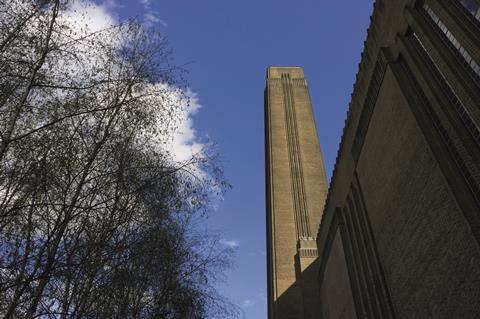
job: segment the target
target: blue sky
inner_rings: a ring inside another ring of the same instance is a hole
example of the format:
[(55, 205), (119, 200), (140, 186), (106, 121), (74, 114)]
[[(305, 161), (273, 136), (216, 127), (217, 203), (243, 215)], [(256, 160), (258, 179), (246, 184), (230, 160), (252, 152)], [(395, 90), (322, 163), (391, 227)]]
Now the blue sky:
[(328, 177), (330, 179), (360, 57), (374, 0), (329, 1), (323, 0), (236, 0), (108, 0), (102, 4), (119, 19), (130, 17), (140, 18), (166, 35), (173, 50), (176, 65), (184, 65), (188, 71), (186, 77), (192, 91), (196, 93), (200, 108), (189, 125), (189, 129), (196, 139), (208, 137), (217, 143), (227, 177), (233, 187), (208, 221), (211, 228), (221, 231), (225, 245), (237, 246), (236, 265), (220, 289), (244, 310), (246, 319), (266, 319), (265, 207), (263, 102), (266, 68), (272, 65), (292, 65), (304, 67), (313, 102), (315, 116)]

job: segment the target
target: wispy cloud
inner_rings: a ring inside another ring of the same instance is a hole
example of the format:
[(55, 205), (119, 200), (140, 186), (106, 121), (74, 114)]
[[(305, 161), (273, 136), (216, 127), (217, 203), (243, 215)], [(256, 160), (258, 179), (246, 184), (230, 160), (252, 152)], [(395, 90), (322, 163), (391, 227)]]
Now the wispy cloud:
[(105, 8), (110, 9), (108, 10), (113, 10), (118, 8), (122, 8), (123, 6), (124, 5), (120, 4), (115, 0), (104, 0), (102, 4), (101, 5)]
[(252, 251), (248, 252), (248, 256), (250, 257), (265, 256), (266, 256), (266, 254), (264, 250), (258, 250), (256, 251)]
[(249, 308), (254, 306), (258, 304), (266, 304), (267, 302), (267, 300), (265, 292), (263, 290), (259, 290), (254, 296), (251, 296), (242, 300), (241, 305), (244, 308)]
[(143, 15), (143, 22), (145, 26), (150, 27), (154, 26), (157, 24), (159, 24), (165, 27), (168, 27), (168, 23), (163, 19), (159, 17), (158, 12), (152, 9), (152, 4), (151, 0), (139, 0), (145, 12)]
[(242, 301), (242, 306), (245, 307), (250, 307), (254, 306), (257, 302), (257, 300), (251, 299), (246, 299)]
[(240, 246), (239, 242), (236, 240), (231, 240), (221, 239), (219, 242), (220, 244), (229, 248), (236, 248)]
[(155, 12), (151, 11), (152, 12), (146, 12), (143, 16), (145, 26), (149, 27), (153, 26), (158, 23), (165, 27), (169, 26), (168, 25), (167, 22), (160, 18), (158, 16)]
[(140, 1), (144, 7), (150, 7), (151, 3), (151, 1), (149, 0), (140, 0)]

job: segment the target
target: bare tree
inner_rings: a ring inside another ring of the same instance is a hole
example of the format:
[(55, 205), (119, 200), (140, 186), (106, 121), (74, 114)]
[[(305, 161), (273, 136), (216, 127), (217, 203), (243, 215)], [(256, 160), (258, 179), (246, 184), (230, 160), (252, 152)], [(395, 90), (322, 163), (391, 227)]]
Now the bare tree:
[(193, 236), (190, 220), (207, 209), (213, 192), (222, 192), (227, 185), (215, 158), (203, 152), (182, 163), (175, 163), (164, 146), (178, 121), (182, 103), (188, 100), (178, 82), (164, 38), (132, 21), (100, 30), (92, 30), (79, 19), (71, 21), (72, 3), (66, 0), (0, 0), (0, 313), (6, 318), (179, 318), (231, 317), (238, 313), (237, 308), (217, 294), (214, 286), (216, 275), (230, 263), (229, 252), (220, 250), (208, 235)]

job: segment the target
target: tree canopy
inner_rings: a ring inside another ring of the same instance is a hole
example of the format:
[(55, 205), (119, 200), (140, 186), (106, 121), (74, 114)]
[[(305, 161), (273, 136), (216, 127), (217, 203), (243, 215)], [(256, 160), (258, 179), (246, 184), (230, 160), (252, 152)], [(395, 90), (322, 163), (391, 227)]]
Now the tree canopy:
[(189, 98), (172, 62), (170, 50), (164, 37), (134, 21), (129, 21), (97, 30), (88, 24), (88, 19), (83, 10), (88, 3), (64, 0), (0, 0), (0, 314), (6, 318), (177, 318), (235, 317), (239, 310), (216, 292), (215, 283), (231, 262), (231, 252), (218, 246), (214, 235), (197, 231), (191, 221), (207, 214), (213, 199), (228, 187), (214, 153), (207, 149), (178, 164), (169, 152), (169, 142)]

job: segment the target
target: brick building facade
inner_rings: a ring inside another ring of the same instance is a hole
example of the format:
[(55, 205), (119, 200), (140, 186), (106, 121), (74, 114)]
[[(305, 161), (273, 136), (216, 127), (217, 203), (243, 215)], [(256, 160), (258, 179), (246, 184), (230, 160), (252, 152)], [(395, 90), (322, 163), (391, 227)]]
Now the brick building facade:
[[(384, 0), (376, 2), (354, 88), (333, 174), (324, 208), (312, 220), (321, 219), (316, 238), (318, 257), (312, 261), (307, 277), (297, 273), (297, 284), (305, 283), (305, 278), (315, 281), (315, 294), (303, 293), (300, 300), (307, 303), (314, 297), (319, 313), (313, 316), (289, 314), (277, 311), (282, 297), (269, 298), (269, 319), (300, 318), (480, 318), (480, 0)], [(271, 266), (276, 260), (269, 245), (269, 278), (276, 278)], [(269, 213), (275, 217), (274, 202), (270, 196)], [(277, 239), (271, 236), (272, 219), (269, 219), (269, 244)], [(267, 193), (275, 193), (275, 187), (267, 181)], [(272, 158), (267, 149), (267, 165)], [(316, 179), (321, 186), (324, 182), (323, 177)]]

